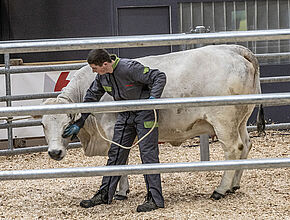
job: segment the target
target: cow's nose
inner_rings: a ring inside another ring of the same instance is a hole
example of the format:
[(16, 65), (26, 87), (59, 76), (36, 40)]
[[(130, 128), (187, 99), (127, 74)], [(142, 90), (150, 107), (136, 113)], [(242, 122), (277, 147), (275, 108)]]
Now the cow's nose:
[(62, 154), (62, 150), (51, 150), (53, 151), (49, 151), (48, 153), (51, 158), (55, 160), (61, 160), (62, 159), (61, 154)]

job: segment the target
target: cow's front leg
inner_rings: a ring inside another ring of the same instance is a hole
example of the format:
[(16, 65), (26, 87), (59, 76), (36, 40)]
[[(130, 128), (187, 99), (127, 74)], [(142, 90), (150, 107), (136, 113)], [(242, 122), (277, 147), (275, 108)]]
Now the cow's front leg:
[[(118, 191), (115, 193), (114, 198), (114, 199), (119, 200), (124, 200), (128, 198), (127, 195), (128, 194), (130, 190), (129, 191), (129, 186), (128, 175), (122, 175), (119, 181), (118, 186)], [(129, 156), (126, 162), (126, 165), (128, 165), (128, 164)]]
[(128, 198), (127, 195), (129, 192), (129, 185), (128, 176), (126, 175), (122, 175), (119, 181), (119, 183), (118, 190), (114, 196), (114, 199), (119, 200), (124, 200)]

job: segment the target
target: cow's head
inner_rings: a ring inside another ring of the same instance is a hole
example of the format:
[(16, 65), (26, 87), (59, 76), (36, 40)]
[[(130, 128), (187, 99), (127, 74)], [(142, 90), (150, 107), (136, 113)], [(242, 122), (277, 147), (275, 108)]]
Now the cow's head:
[(44, 115), (42, 119), (42, 123), (43, 129), (48, 146), (48, 153), (51, 158), (56, 160), (60, 160), (64, 158), (66, 154), (66, 148), (68, 144), (70, 139), (68, 138), (62, 138), (62, 134), (67, 125), (72, 122), (73, 118), (66, 114), (59, 114), (57, 115)]
[[(68, 124), (73, 122), (75, 120), (74, 119), (73, 115), (67, 114), (56, 114), (54, 115), (46, 115), (42, 116), (42, 123), (43, 129), (48, 146), (48, 153), (51, 158), (55, 160), (61, 160), (65, 157), (66, 153), (66, 148), (69, 142), (70, 138), (62, 138), (62, 134), (64, 130), (68, 125)], [(49, 99), (43, 104), (60, 104), (60, 101), (55, 99)]]

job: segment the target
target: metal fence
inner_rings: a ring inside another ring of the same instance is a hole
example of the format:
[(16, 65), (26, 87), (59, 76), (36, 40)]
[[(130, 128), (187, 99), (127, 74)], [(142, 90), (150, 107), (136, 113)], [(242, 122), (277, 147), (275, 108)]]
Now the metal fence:
[[(38, 44), (37, 47), (43, 47), (43, 50), (56, 50), (53, 47), (62, 45), (64, 47), (68, 44), (76, 44), (82, 41), (86, 41), (90, 42), (90, 39), (71, 39), (67, 41), (63, 40), (51, 40), (42, 42), (40, 41), (18, 41), (8, 42), (4, 42), (4, 45), (0, 46), (4, 52), (8, 50), (11, 52), (10, 47), (15, 49), (11, 51), (15, 51), (17, 47), (17, 49), (22, 51), (33, 45)], [(84, 63), (76, 64), (56, 65), (52, 66), (30, 67), (10, 67), (0, 68), (0, 73), (5, 73), (9, 72), (9, 74), (18, 73), (41, 71), (52, 70), (76, 69), (82, 67)], [(5, 101), (9, 104), (6, 105), (10, 107), (9, 102), (13, 100), (24, 100), (36, 98), (43, 98), (54, 97), (59, 93), (41, 94), (32, 95), (14, 96), (8, 95), (4, 97), (0, 97), (0, 101)], [(257, 56), (262, 58), (277, 57), (286, 57), (290, 56), (290, 53), (281, 54), (280, 52), (276, 54), (262, 54)], [(249, 34), (254, 37), (265, 36), (276, 38), (275, 34), (266, 34), (260, 31)], [(288, 81), (287, 77), (278, 77), (274, 80), (277, 82)], [(108, 38), (106, 38), (103, 40), (99, 38), (91, 39), (91, 41), (107, 42)], [(11, 125), (11, 120), (7, 118), (7, 127), (13, 127), (18, 125)], [(170, 35), (171, 39), (168, 39), (167, 43), (173, 40), (177, 40), (179, 36), (174, 36), (172, 39), (172, 35)], [(136, 43), (140, 43), (137, 37), (137, 40), (132, 39), (132, 44)], [(244, 33), (243, 35), (241, 31), (237, 36), (244, 38)], [(162, 37), (157, 39), (157, 41), (162, 39), (166, 39), (164, 34)], [(9, 85), (9, 77), (6, 77), (7, 85)], [(119, 44), (123, 40), (117, 40), (115, 43)], [(9, 57), (6, 53), (6, 58), (9, 62)], [(129, 46), (126, 44), (129, 42), (125, 42), (125, 46)], [(269, 81), (274, 79), (264, 79)], [(8, 130), (8, 134), (13, 132)], [(282, 30), (283, 35), (286, 33)], [(250, 36), (247, 33), (246, 36)], [(213, 37), (219, 37), (218, 35)], [(26, 123), (22, 123), (23, 126)], [(13, 147), (10, 146), (11, 150)], [(8, 90), (7, 94), (10, 92)], [(154, 38), (154, 42), (156, 41)], [(9, 69), (9, 71), (6, 70)], [(9, 90), (9, 88), (6, 89)], [(31, 122), (28, 123), (31, 124)]]
[[(194, 34), (175, 34), (135, 36), (119, 37), (87, 38), (65, 39), (41, 40), (10, 41), (0, 42), (0, 53), (4, 53), (5, 63), (5, 67), (0, 68), (0, 74), (5, 74), (6, 88), (6, 96), (0, 97), (0, 101), (5, 101), (7, 106), (11, 106), (11, 101), (55, 97), (60, 93), (51, 93), (35, 94), (12, 96), (11, 93), (11, 82), (10, 75), (19, 73), (32, 72), (57, 71), (59, 70), (78, 69), (85, 65), (85, 63), (41, 66), (25, 67), (10, 67), (9, 57), (9, 53), (28, 52), (60, 51), (76, 49), (88, 49), (102, 47), (112, 48), (127, 47), (131, 47), (168, 45), (191, 44), (194, 42), (199, 44), (204, 43), (222, 43), (230, 41), (243, 41), (246, 39), (265, 40), (290, 39), (290, 29), (285, 29), (281, 30), (255, 31), (224, 32), (218, 33)], [(12, 122), (13, 118), (11, 117), (6, 119), (7, 123), (0, 125), (0, 129), (6, 128), (8, 135), (8, 145), (10, 150), (13, 150), (13, 135), (12, 128), (26, 126), (35, 126), (40, 124), (40, 121), (30, 122)], [(258, 59), (278, 58), (285, 57), (290, 57), (290, 52), (286, 53), (257, 54)], [(290, 77), (269, 77), (261, 79), (261, 83), (284, 82), (290, 82)]]
[(60, 51), (83, 50), (103, 48), (118, 48), (158, 46), (193, 44), (216, 43), (214, 44), (233, 42), (241, 42), (249, 40), (261, 41), (266, 40), (285, 40), (290, 39), (290, 29), (278, 29), (274, 30), (241, 31), (239, 31), (213, 33), (187, 34), (173, 34), (151, 35), (118, 36), (112, 37), (94, 37), (86, 38), (64, 39), (36, 40), (6, 41), (1, 42), (0, 47), (0, 54), (19, 53), (39, 52)]
[[(171, 107), (202, 107), (211, 106), (230, 105), (253, 104), (265, 104), (284, 105), (290, 103), (290, 93), (272, 93), (268, 94), (245, 95), (225, 96), (201, 97), (174, 98), (151, 100), (133, 100), (114, 102), (82, 103), (64, 104), (53, 105), (35, 106), (13, 107), (4, 107), (0, 108), (0, 115), (8, 117), (15, 116), (31, 115), (56, 114), (84, 112), (112, 112), (133, 110), (150, 109), (154, 108), (159, 109), (163, 109)], [(38, 147), (0, 151), (0, 155), (12, 155), (24, 153), (40, 152), (41, 151), (47, 150), (47, 146)], [(201, 142), (204, 138), (204, 143), (201, 147), (201, 160), (209, 160), (209, 154), (208, 141), (206, 144), (205, 138), (201, 137)], [(281, 125), (286, 128), (290, 128), (289, 124), (286, 123)], [(78, 144), (71, 144), (70, 147), (75, 146), (73, 147), (81, 146)], [(270, 125), (266, 128), (277, 128)], [(254, 129), (253, 127), (248, 129)]]
[(273, 168), (290, 167), (290, 158), (274, 158), (272, 159), (239, 160), (217, 161), (189, 162), (187, 163), (165, 163), (153, 164), (131, 165), (102, 166), (100, 167), (87, 167), (65, 168), (44, 169), (30, 170), (2, 171), (0, 173), (0, 181), (7, 180), (41, 179), (62, 178), (82, 177), (103, 176), (129, 175), (144, 174), (170, 173), (179, 172), (208, 171), (232, 170), (239, 169), (260, 169)]
[[(148, 100), (131, 100), (115, 102), (82, 103), (66, 104), (58, 104), (46, 106), (5, 107), (0, 108), (0, 114), (4, 116), (20, 115), (39, 114), (75, 113), (78, 112), (111, 112), (146, 109), (163, 109), (171, 107), (204, 107), (209, 106), (232, 105), (263, 103), (274, 103), (290, 104), (290, 93), (276, 93), (272, 94), (243, 95), (229, 96), (197, 97)], [(207, 171), (212, 170), (252, 169), (277, 168), (286, 167), (290, 167), (290, 158), (278, 158), (273, 159), (246, 160), (230, 161), (220, 161), (168, 164), (154, 164), (138, 165), (124, 166), (80, 168), (67, 168), (40, 170), (0, 171), (0, 180), (34, 179), (51, 178), (78, 177), (98, 176), (132, 174), (147, 174), (171, 172)]]
[[(4, 98), (8, 106), (0, 109), (0, 115), (8, 117), (7, 123), (8, 131), (8, 136), (9, 150), (13, 150), (12, 122), (8, 120), (17, 115), (44, 114), (83, 112), (124, 111), (142, 109), (150, 109), (154, 108), (158, 109), (167, 108), (171, 105), (183, 107), (210, 106), (223, 105), (268, 103), (281, 104), (290, 104), (290, 93), (232, 96), (234, 97), (205, 97), (172, 99), (152, 100), (140, 100), (132, 102), (124, 101), (122, 106), (116, 106), (116, 103), (85, 103), (60, 105), (40, 106), (10, 107), (13, 99), (11, 95), (11, 87), (10, 74), (23, 71), (16, 68), (10, 68), (9, 53), (32, 52), (57, 51), (74, 50), (83, 50), (95, 48), (111, 48), (155, 46), (212, 43), (241, 42), (251, 40), (259, 41), (266, 40), (275, 40), (290, 39), (290, 29), (283, 29), (281, 30), (253, 31), (223, 32), (219, 33), (195, 34), (149, 35), (141, 36), (108, 37), (100, 38), (86, 38), (72, 39), (50, 40), (16, 41), (9, 41), (0, 43), (0, 53), (4, 54), (5, 66), (4, 70), (6, 85), (6, 97)], [(265, 81), (280, 80), (290, 80), (288, 79), (265, 79)], [(276, 56), (282, 56), (280, 53)], [(289, 165), (289, 161), (285, 164)]]

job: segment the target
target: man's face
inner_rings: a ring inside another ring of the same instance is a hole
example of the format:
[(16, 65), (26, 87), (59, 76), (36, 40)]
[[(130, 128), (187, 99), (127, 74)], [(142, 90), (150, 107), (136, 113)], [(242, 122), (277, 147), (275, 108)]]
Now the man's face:
[(93, 72), (95, 72), (101, 75), (108, 73), (112, 73), (113, 72), (112, 63), (104, 62), (102, 66), (96, 65), (94, 64), (90, 64), (91, 69), (92, 67)]

